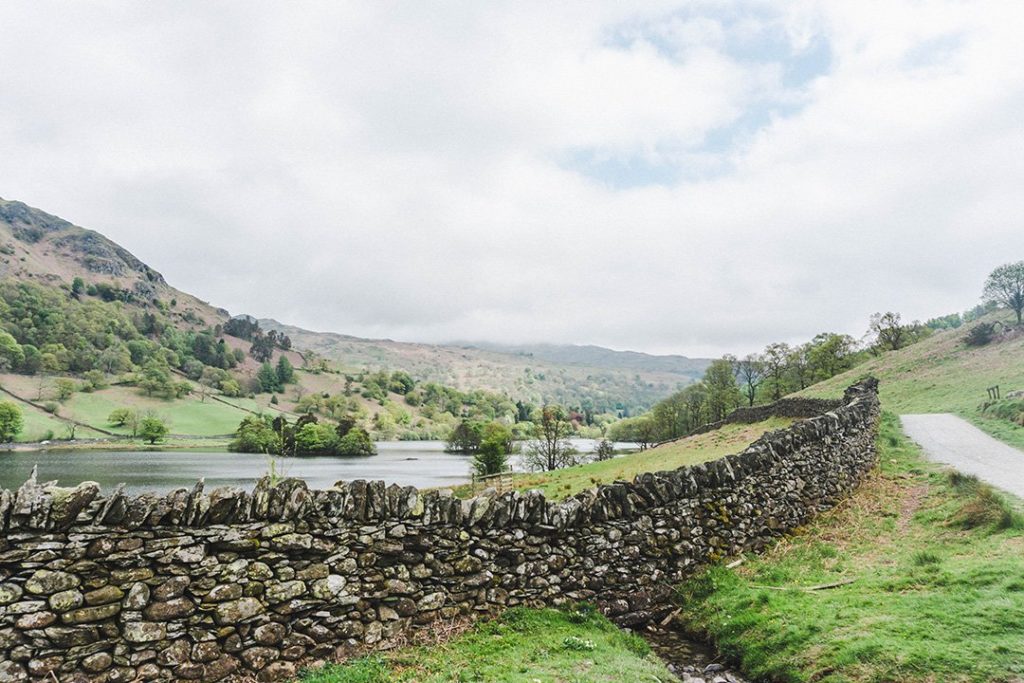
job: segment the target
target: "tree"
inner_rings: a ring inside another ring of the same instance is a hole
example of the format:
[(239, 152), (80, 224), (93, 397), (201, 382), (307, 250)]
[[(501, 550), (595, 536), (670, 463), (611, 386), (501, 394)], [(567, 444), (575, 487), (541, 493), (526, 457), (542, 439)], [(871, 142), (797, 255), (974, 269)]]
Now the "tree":
[(992, 302), (1010, 309), (1015, 313), (1018, 325), (1022, 325), (1022, 314), (1024, 314), (1024, 260), (1015, 263), (1005, 264), (993, 270), (986, 281), (983, 292), (983, 298), (988, 302)]
[(143, 370), (142, 376), (138, 383), (140, 387), (148, 396), (158, 395), (167, 398), (172, 398), (175, 394), (175, 386), (171, 379), (169, 371), (167, 367), (156, 360), (150, 360)]
[(478, 476), (487, 476), (501, 473), (507, 468), (507, 456), (512, 435), (511, 430), (499, 423), (492, 423), (487, 426), (497, 425), (483, 439), (478, 451), (473, 458), (473, 468)]
[(24, 349), (10, 333), (0, 330), (0, 371), (5, 372), (23, 365), (25, 359)]
[(300, 427), (295, 435), (296, 451), (301, 454), (318, 454), (332, 452), (339, 441), (336, 431), (329, 425), (312, 422), (307, 422)]
[(337, 455), (358, 456), (366, 456), (375, 455), (377, 451), (375, 446), (367, 431), (360, 427), (353, 427), (338, 441), (335, 451)]
[(286, 356), (282, 354), (279, 358), (275, 370), (278, 382), (280, 388), (295, 381), (295, 372), (292, 365)]
[(828, 379), (852, 367), (854, 363), (856, 350), (856, 341), (848, 335), (833, 333), (822, 333), (815, 336), (810, 343), (808, 350), (808, 361), (812, 378), (818, 381)]
[(21, 408), (11, 401), (0, 401), (0, 443), (12, 443), (21, 431), (24, 423)]
[(280, 385), (277, 373), (274, 368), (269, 362), (264, 362), (257, 373), (256, 380), (262, 393), (268, 393), (280, 390)]
[(911, 326), (902, 325), (900, 313), (890, 312), (883, 313), (874, 313), (870, 319), (868, 333), (875, 337), (874, 346), (878, 351), (898, 350), (910, 343), (911, 331)]
[(139, 424), (138, 434), (143, 440), (147, 441), (151, 444), (155, 444), (157, 440), (162, 440), (167, 434), (170, 431), (164, 421), (157, 417), (153, 416), (148, 416), (143, 418)]
[(274, 429), (269, 418), (262, 416), (248, 416), (242, 420), (236, 433), (235, 438), (229, 445), (229, 450), (237, 452), (276, 454), (281, 452), (281, 444), (279, 435)]
[(793, 380), (795, 385), (801, 390), (805, 389), (809, 384), (811, 380), (811, 369), (809, 359), (809, 353), (810, 343), (799, 346), (793, 349), (788, 358), (789, 373)]
[(609, 429), (609, 436), (615, 441), (629, 443), (636, 443), (642, 451), (657, 440), (657, 426), (648, 414), (635, 417), (625, 418), (611, 425)]
[(612, 459), (615, 454), (614, 444), (607, 439), (601, 439), (596, 445), (594, 453), (596, 461), (603, 461)]
[(772, 401), (776, 401), (789, 391), (786, 381), (793, 349), (786, 343), (772, 343), (766, 347), (761, 357), (764, 370), (764, 381)]
[(725, 357), (712, 362), (705, 372), (703, 382), (707, 391), (707, 397), (706, 401), (708, 417), (712, 422), (723, 419), (730, 412), (738, 406), (742, 398), (736, 383), (736, 377), (733, 371), (733, 363), (736, 359), (729, 357)]
[(551, 471), (575, 464), (577, 454), (568, 440), (573, 431), (573, 425), (567, 418), (564, 408), (557, 405), (546, 405), (541, 408), (534, 420), (534, 441), (528, 448), (523, 460), (524, 464), (531, 470)]
[(85, 285), (84, 280), (80, 277), (75, 277), (72, 282), (71, 289), (72, 294), (77, 298), (83, 293), (85, 289)]
[(476, 453), (479, 449), (483, 440), (484, 423), (476, 421), (463, 420), (453, 428), (446, 445), (446, 451), (454, 453), (471, 454)]
[(127, 408), (117, 408), (110, 413), (107, 420), (108, 424), (121, 427), (128, 426), (136, 419), (136, 414), (131, 410)]
[(756, 396), (757, 390), (764, 378), (764, 365), (759, 355), (751, 354), (742, 359), (734, 361), (734, 371), (744, 394), (748, 401), (748, 405), (753, 407)]
[(58, 378), (55, 382), (58, 400), (64, 401), (71, 397), (76, 392), (76, 385), (74, 381), (66, 378)]

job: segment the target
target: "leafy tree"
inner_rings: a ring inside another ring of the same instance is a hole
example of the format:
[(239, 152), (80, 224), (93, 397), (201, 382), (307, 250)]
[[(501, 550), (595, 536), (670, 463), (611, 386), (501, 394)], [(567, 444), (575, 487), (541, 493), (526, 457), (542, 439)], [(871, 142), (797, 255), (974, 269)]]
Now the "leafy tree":
[(856, 359), (856, 341), (848, 335), (833, 333), (821, 333), (812, 340), (808, 349), (808, 360), (812, 378), (817, 381), (828, 379), (852, 367)]
[(898, 350), (910, 343), (911, 331), (910, 326), (902, 325), (900, 313), (890, 312), (883, 313), (875, 313), (871, 316), (869, 324), (869, 333), (875, 337), (874, 346), (878, 351)]
[(482, 476), (486, 476), (498, 474), (506, 470), (508, 460), (507, 453), (504, 447), (500, 442), (485, 440), (478, 451), (473, 457), (472, 466), (477, 475)]
[(613, 424), (609, 429), (609, 436), (615, 441), (637, 444), (641, 451), (645, 450), (653, 443), (657, 441), (658, 428), (649, 414), (633, 417), (625, 418)]
[(772, 401), (777, 401), (785, 394), (790, 392), (787, 382), (787, 375), (790, 368), (790, 360), (794, 350), (787, 343), (772, 343), (766, 347), (761, 357), (764, 371), (764, 382), (770, 397)]
[(281, 389), (277, 373), (274, 368), (269, 362), (264, 362), (260, 367), (256, 376), (256, 380), (262, 393), (270, 393)]
[(1019, 262), (1002, 265), (991, 272), (984, 286), (983, 297), (986, 301), (1009, 308), (1015, 313), (1018, 325), (1022, 325), (1022, 314), (1024, 314), (1024, 260)]
[(176, 387), (172, 381), (168, 368), (164, 365), (154, 359), (149, 361), (144, 368), (141, 377), (138, 381), (139, 387), (149, 396), (155, 395), (170, 398), (174, 396), (176, 392)]
[(789, 374), (794, 385), (800, 390), (805, 389), (811, 382), (812, 371), (809, 358), (810, 343), (799, 346), (793, 349), (788, 358)]
[(279, 386), (283, 388), (284, 385), (293, 383), (295, 380), (295, 372), (292, 365), (286, 356), (282, 354), (279, 358), (276, 367), (276, 374)]
[(66, 378), (58, 378), (55, 383), (58, 400), (63, 402), (72, 396), (76, 390), (76, 385), (74, 381)]
[(530, 445), (524, 455), (523, 462), (531, 470), (551, 471), (575, 464), (577, 454), (568, 440), (574, 430), (573, 424), (568, 420), (564, 407), (557, 405), (547, 405), (542, 407), (535, 419), (534, 441)]
[(131, 409), (125, 408), (117, 408), (110, 413), (107, 419), (108, 424), (121, 427), (129, 425), (135, 418), (136, 414)]
[(399, 370), (392, 373), (389, 384), (389, 390), (402, 395), (407, 395), (415, 386), (415, 382), (407, 372)]
[(24, 355), (24, 359), (20, 368), (20, 372), (29, 375), (33, 375), (39, 372), (42, 367), (42, 356), (38, 348), (30, 344), (26, 344), (21, 347)]
[(279, 454), (281, 450), (281, 442), (279, 434), (273, 427), (269, 418), (262, 416), (248, 416), (242, 420), (235, 435), (235, 439), (229, 444), (229, 450), (236, 452), (260, 453), (269, 454)]
[(483, 438), (483, 434), (484, 424), (478, 421), (463, 420), (453, 429), (448, 439), (446, 446), (446, 451), (454, 453), (473, 454), (480, 448)]
[(14, 336), (5, 331), (0, 330), (0, 371), (5, 372), (18, 367), (22, 366), (25, 360), (25, 354), (23, 348), (17, 341)]
[(0, 401), (0, 443), (11, 443), (20, 433), (24, 425), (22, 412), (19, 406), (10, 401)]
[(80, 277), (75, 277), (72, 282), (71, 288), (71, 292), (77, 297), (83, 293), (85, 289), (85, 285), (84, 280)]
[(232, 378), (224, 380), (220, 383), (220, 387), (223, 394), (229, 397), (237, 397), (242, 395), (242, 391), (238, 381)]
[(318, 454), (332, 452), (338, 444), (339, 440), (336, 432), (330, 425), (313, 422), (307, 422), (295, 433), (295, 441), (296, 451), (303, 454)]
[(738, 406), (742, 398), (736, 383), (736, 377), (733, 371), (733, 359), (726, 357), (712, 362), (705, 372), (703, 382), (706, 388), (707, 394), (706, 404), (709, 418), (712, 422), (723, 419), (726, 415)]
[(155, 416), (146, 416), (140, 421), (138, 431), (138, 436), (154, 445), (156, 441), (161, 440), (168, 434), (169, 430), (164, 421)]
[(344, 436), (340, 438), (335, 449), (336, 455), (357, 456), (366, 456), (375, 455), (377, 451), (375, 446), (367, 431), (360, 427), (354, 427), (347, 432)]

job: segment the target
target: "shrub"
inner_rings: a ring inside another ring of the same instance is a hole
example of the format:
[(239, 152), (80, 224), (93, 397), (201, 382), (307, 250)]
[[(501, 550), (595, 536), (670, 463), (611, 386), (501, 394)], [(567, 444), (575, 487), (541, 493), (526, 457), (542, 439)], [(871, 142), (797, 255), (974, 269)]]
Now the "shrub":
[(59, 403), (52, 401), (47, 401), (42, 405), (45, 411), (51, 414), (57, 414), (59, 409)]
[(964, 341), (970, 346), (984, 346), (991, 342), (995, 334), (995, 323), (979, 323), (969, 329)]

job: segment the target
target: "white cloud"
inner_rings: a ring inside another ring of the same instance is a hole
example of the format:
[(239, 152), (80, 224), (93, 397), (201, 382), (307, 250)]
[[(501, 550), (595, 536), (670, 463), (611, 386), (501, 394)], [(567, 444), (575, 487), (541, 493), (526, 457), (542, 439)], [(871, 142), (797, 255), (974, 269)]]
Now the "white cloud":
[[(896, 309), (913, 319), (969, 306), (989, 268), (1021, 256), (1024, 166), (1019, 112), (1024, 101), (1024, 51), (1014, 30), (1024, 15), (1018, 3), (794, 3), (781, 13), (776, 3), (652, 3), (623, 10), (621, 3), (392, 4), (376, 3), (104, 5), (23, 3), (0, 8), (5, 35), (0, 51), (0, 196), (17, 198), (108, 234), (165, 274), (172, 283), (228, 308), (322, 329), (414, 340), (474, 339), (566, 341), (695, 354), (750, 351), (776, 339), (798, 340), (828, 328), (859, 334), (874, 310)], [(655, 165), (661, 184), (639, 184), (612, 176)], [(609, 164), (599, 176), (571, 159), (582, 150)], [(794, 82), (785, 75), (811, 57), (810, 73)], [(731, 143), (705, 146), (724, 129)]]

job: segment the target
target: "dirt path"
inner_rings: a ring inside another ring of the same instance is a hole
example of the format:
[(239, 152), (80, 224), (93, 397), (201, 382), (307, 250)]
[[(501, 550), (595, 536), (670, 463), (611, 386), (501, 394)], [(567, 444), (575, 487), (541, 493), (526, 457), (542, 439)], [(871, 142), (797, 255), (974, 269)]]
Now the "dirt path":
[(999, 441), (983, 432), (959, 417), (949, 414), (922, 414), (918, 415), (902, 415), (901, 419), (905, 433), (922, 447), (929, 459), (950, 465), (962, 472), (975, 475), (993, 485), (1024, 498), (1024, 452)]

